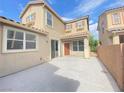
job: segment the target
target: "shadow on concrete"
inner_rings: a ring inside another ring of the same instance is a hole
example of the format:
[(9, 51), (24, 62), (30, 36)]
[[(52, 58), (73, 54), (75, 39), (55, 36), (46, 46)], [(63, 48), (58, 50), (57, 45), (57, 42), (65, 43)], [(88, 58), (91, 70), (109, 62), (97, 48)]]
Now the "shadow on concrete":
[(107, 77), (115, 92), (120, 92), (120, 90), (118, 86), (116, 81), (112, 75), (101, 61), (97, 56), (96, 59), (97, 59), (99, 63), (102, 68), (102, 69), (101, 73), (102, 71)]
[(56, 74), (56, 71), (60, 70), (59, 69), (59, 68), (51, 64), (47, 63), (42, 65), (41, 65), (28, 69), (24, 71), (19, 72), (15, 74), (10, 75), (6, 77), (1, 78), (0, 81), (0, 91), (13, 91), (18, 92), (16, 91), (25, 92), (35, 92), (33, 91), (38, 92), (75, 92), (78, 88), (80, 84), (80, 82), (79, 81), (64, 77)]

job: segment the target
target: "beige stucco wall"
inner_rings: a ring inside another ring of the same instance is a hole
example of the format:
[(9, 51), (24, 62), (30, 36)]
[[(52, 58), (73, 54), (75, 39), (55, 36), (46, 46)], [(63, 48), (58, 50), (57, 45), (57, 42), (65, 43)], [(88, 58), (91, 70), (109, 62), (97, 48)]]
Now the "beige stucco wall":
[(39, 4), (38, 5), (34, 5), (30, 6), (22, 17), (22, 23), (25, 24), (26, 24), (26, 19), (30, 14), (35, 13), (36, 15), (35, 22), (36, 23), (32, 26), (37, 28), (39, 29), (42, 29), (43, 27), (43, 21), (42, 17), (43, 13), (42, 15), (43, 11), (42, 13), (43, 9), (42, 10), (43, 6), (44, 5)]
[[(115, 11), (106, 13), (108, 25), (108, 29), (118, 28), (123, 27), (124, 27), (124, 13), (123, 15), (124, 11), (124, 10), (117, 10)], [(117, 25), (113, 25), (112, 20), (112, 14), (114, 13), (119, 13), (120, 15), (121, 20), (120, 18), (121, 22), (121, 23)]]
[[(108, 31), (111, 31), (111, 29), (115, 30), (119, 28), (122, 29), (120, 28), (124, 28), (124, 10), (120, 9), (118, 10), (114, 10), (110, 12), (107, 12), (100, 16), (99, 23), (99, 38), (103, 45), (120, 44), (118, 43), (120, 43), (119, 40), (119, 35), (115, 34), (117, 35), (114, 35)], [(121, 20), (120, 18), (121, 22), (121, 23), (117, 25), (113, 25), (112, 20), (112, 14), (114, 13), (119, 13), (120, 15)], [(105, 23), (106, 24), (104, 29), (105, 29), (104, 33), (102, 30), (102, 24), (103, 20)], [(117, 31), (118, 33), (118, 30)]]
[[(99, 19), (99, 39), (103, 46), (104, 45), (109, 45), (113, 44), (113, 38), (112, 40), (111, 35), (107, 30), (108, 26), (106, 14), (102, 15), (101, 15)], [(103, 27), (104, 29), (105, 30), (102, 29)], [(103, 24), (104, 24), (104, 25), (103, 26)]]
[(3, 33), (2, 26), (0, 26), (0, 77), (6, 75), (22, 70), (26, 69), (27, 68), (31, 67), (35, 65), (42, 64), (40, 63), (47, 62), (49, 59), (48, 53), (49, 55), (48, 47), (49, 49), (48, 42), (47, 44), (48, 39), (47, 37), (40, 34), (38, 34), (39, 39), (38, 46), (39, 47), (38, 51), (23, 52), (17, 53), (19, 52), (15, 53), (2, 53), (2, 41)]
[[(64, 54), (64, 43), (69, 43), (70, 45), (70, 55), (73, 56), (78, 56), (88, 58), (90, 57), (90, 53), (89, 40), (87, 37), (82, 38), (84, 39), (75, 39), (71, 40), (67, 41), (69, 40), (66, 41), (66, 40), (62, 42), (62, 47), (63, 45), (62, 50), (62, 56), (66, 56)], [(80, 40), (84, 41), (84, 51), (73, 51), (73, 41), (77, 41)]]
[(74, 34), (72, 33), (84, 32), (88, 32), (88, 22), (87, 24), (88, 20), (86, 19), (81, 19), (83, 20), (78, 20), (84, 22), (84, 28), (80, 30), (79, 31), (76, 27), (76, 22), (79, 22), (77, 21), (72, 22), (70, 23), (66, 23), (72, 25), (72, 29), (68, 31), (69, 30), (65, 30), (66, 33), (64, 34), (69, 34), (67, 33), (71, 34), (70, 33)]

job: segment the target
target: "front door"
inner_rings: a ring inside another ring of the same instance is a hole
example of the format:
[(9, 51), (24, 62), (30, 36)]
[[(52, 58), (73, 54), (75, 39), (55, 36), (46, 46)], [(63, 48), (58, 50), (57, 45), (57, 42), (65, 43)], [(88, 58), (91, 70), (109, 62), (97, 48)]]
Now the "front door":
[(64, 55), (70, 55), (70, 44), (68, 43), (64, 43)]
[(51, 58), (59, 57), (58, 56), (58, 41), (56, 40), (51, 40)]

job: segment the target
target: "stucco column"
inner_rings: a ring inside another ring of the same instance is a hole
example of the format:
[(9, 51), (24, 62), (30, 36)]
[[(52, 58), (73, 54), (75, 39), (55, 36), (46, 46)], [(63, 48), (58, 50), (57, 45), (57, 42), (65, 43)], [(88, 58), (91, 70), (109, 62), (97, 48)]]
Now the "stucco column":
[(114, 35), (113, 38), (113, 44), (120, 44), (119, 35)]
[(90, 50), (89, 43), (89, 39), (88, 38), (84, 38), (84, 56), (85, 58), (89, 58), (90, 56)]

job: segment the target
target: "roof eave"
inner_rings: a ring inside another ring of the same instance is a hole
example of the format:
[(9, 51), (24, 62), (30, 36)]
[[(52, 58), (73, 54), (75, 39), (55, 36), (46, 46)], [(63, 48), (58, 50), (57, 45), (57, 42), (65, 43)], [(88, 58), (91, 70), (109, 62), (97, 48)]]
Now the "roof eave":
[(24, 24), (19, 24), (15, 22), (11, 22), (11, 21), (0, 18), (0, 23), (11, 26), (23, 29), (28, 30), (32, 32), (41, 34), (46, 35), (48, 34), (48, 32), (40, 30), (40, 29), (33, 28), (22, 25)]

